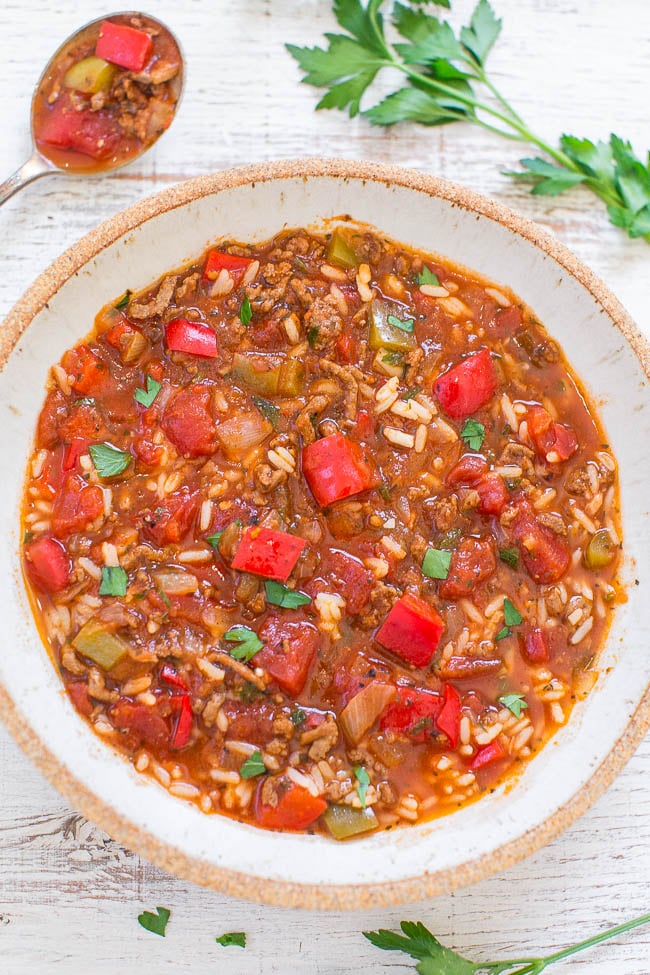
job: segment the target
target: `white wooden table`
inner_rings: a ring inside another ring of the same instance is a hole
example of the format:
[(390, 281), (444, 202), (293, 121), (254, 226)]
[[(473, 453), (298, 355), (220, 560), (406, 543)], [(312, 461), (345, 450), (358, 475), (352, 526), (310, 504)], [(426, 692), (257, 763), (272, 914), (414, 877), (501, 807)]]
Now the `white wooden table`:
[[(646, 741), (608, 793), (570, 830), (532, 858), (472, 888), (425, 903), (359, 914), (320, 915), (241, 903), (175, 879), (120, 846), (73, 811), (29, 763), (0, 726), (0, 971), (9, 975), (112, 975), (221, 972), (227, 975), (333, 975), (413, 971), (404, 956), (379, 953), (360, 937), (361, 929), (396, 926), (401, 918), (423, 919), (443, 940), (476, 958), (531, 954), (573, 941), (648, 910), (650, 867), (650, 739)], [(385, 132), (337, 113), (314, 113), (315, 91), (298, 84), (298, 69), (283, 49), (283, 42), (316, 43), (334, 24), (328, 0), (148, 1), (146, 10), (171, 24), (181, 39), (188, 62), (187, 92), (174, 128), (150, 154), (130, 168), (100, 181), (54, 178), (35, 183), (0, 211), (3, 267), (0, 277), (0, 317), (4, 315), (29, 283), (62, 250), (115, 211), (170, 183), (240, 163), (305, 155), (335, 155), (383, 160), (445, 176), (491, 195), (549, 227), (608, 282), (644, 330), (650, 335), (650, 246), (629, 241), (609, 225), (601, 204), (579, 189), (553, 202), (531, 196), (500, 174), (522, 155), (517, 146), (463, 126), (429, 130), (410, 125)], [(650, 70), (650, 3), (640, 0), (492, 0), (505, 22), (504, 35), (491, 59), (496, 78), (534, 128), (553, 140), (564, 130), (595, 138), (615, 131), (634, 142), (640, 154), (650, 146), (647, 99)], [(29, 154), (27, 127), (31, 89), (52, 49), (83, 20), (105, 14), (106, 6), (94, 0), (82, 6), (72, 0), (6, 0), (0, 8), (2, 98), (0, 102), (0, 173), (9, 175)], [(556, 970), (614, 975), (649, 975), (650, 929), (642, 929), (619, 944), (606, 946)], [(173, 912), (164, 941), (144, 931), (135, 921), (140, 910), (164, 904)], [(234, 929), (248, 932), (247, 950), (216, 946), (213, 937)], [(468, 17), (471, 0), (454, 0), (457, 17)]]

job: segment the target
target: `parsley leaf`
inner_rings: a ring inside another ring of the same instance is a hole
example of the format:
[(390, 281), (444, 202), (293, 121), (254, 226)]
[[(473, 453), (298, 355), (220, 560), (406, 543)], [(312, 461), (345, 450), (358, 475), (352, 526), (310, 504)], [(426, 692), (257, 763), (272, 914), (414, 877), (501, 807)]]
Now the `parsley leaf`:
[(233, 659), (244, 662), (249, 662), (264, 645), (255, 632), (249, 627), (243, 625), (239, 625), (230, 628), (223, 636), (226, 641), (239, 644), (236, 647), (229, 648), (228, 652)]
[(121, 450), (107, 443), (90, 445), (89, 450), (94, 465), (100, 477), (105, 478), (109, 478), (120, 474), (128, 467), (132, 460), (131, 455), (127, 452)]
[(382, 356), (382, 362), (387, 364), (396, 366), (404, 364), (404, 357), (402, 352), (396, 351), (390, 351)]
[(506, 707), (517, 718), (521, 717), (522, 710), (528, 709), (528, 705), (523, 694), (512, 693), (498, 697), (498, 701)]
[(125, 570), (119, 566), (103, 566), (101, 572), (101, 579), (99, 591), (99, 595), (103, 596), (107, 595), (112, 596), (122, 597), (126, 595), (128, 580), (128, 576)]
[(211, 535), (206, 537), (206, 540), (214, 550), (218, 550), (218, 545), (221, 538), (223, 534), (223, 529)]
[(499, 555), (500, 559), (514, 569), (518, 569), (519, 557), (519, 550), (514, 547), (513, 548), (499, 549)]
[(415, 385), (415, 386), (407, 390), (402, 397), (401, 397), (403, 401), (408, 401), (414, 398), (422, 391), (422, 387)]
[(307, 333), (307, 337), (308, 343), (310, 348), (314, 349), (316, 345), (318, 338), (320, 330), (319, 326), (310, 327)]
[(521, 624), (523, 620), (522, 616), (511, 601), (506, 597), (504, 600), (503, 605), (504, 619), (507, 626), (515, 626)]
[(246, 934), (243, 932), (230, 932), (214, 938), (217, 943), (224, 947), (233, 946), (238, 946), (242, 948), (246, 948)]
[[(342, 32), (325, 34), (326, 47), (286, 46), (303, 71), (302, 82), (326, 90), (316, 109), (340, 109), (354, 116), (360, 112), (371, 124), (388, 126), (407, 121), (432, 126), (464, 121), (511, 140), (520, 140), (542, 150), (545, 156), (521, 159), (522, 170), (505, 174), (531, 183), (533, 194), (554, 196), (581, 184), (604, 202), (611, 222), (633, 238), (641, 237), (650, 243), (650, 156), (646, 162), (637, 157), (630, 142), (612, 134), (608, 142), (595, 142), (563, 134), (558, 145), (549, 144), (532, 131), (487, 75), (486, 61), (501, 32), (501, 20), (497, 18), (488, 0), (479, 0), (467, 25), (456, 32), (450, 23), (421, 9), (422, 0), (394, 3), (392, 20), (399, 39), (388, 41), (381, 11), (387, 0), (333, 0), (333, 11)], [(378, 74), (390, 68), (395, 89), (362, 111), (361, 105)], [(423, 270), (418, 283), (439, 285), (436, 275)], [(438, 7), (450, 7), (450, 0), (430, 0)]]
[(413, 333), (415, 323), (413, 319), (401, 320), (393, 315), (388, 315), (387, 322), (394, 327), (407, 333)]
[(452, 557), (452, 553), (446, 550), (429, 548), (426, 552), (422, 562), (421, 569), (424, 575), (434, 579), (443, 580), (448, 577)]
[(290, 719), (294, 726), (299, 726), (305, 722), (307, 716), (305, 711), (298, 707), (293, 710), (290, 715)]
[(302, 605), (306, 605), (312, 602), (311, 597), (301, 592), (292, 590), (280, 583), (274, 580), (265, 580), (265, 588), (267, 601), (282, 608), (294, 609)]
[(242, 765), (240, 771), (240, 776), (244, 779), (249, 779), (266, 773), (266, 768), (260, 751), (256, 749)]
[(117, 310), (121, 310), (128, 306), (130, 302), (132, 295), (132, 291), (129, 289), (127, 289), (120, 299), (113, 307)]
[(420, 285), (425, 285), (440, 286), (440, 282), (437, 276), (425, 265), (424, 265), (422, 270), (417, 277), (417, 283)]
[(170, 917), (171, 912), (166, 908), (160, 906), (156, 908), (157, 914), (147, 911), (145, 911), (138, 915), (138, 921), (142, 927), (151, 932), (160, 936), (165, 937), (166, 926)]
[(423, 969), (424, 975), (472, 975), (478, 970), (477, 966), (463, 958), (454, 951), (443, 946), (421, 922), (402, 921), (400, 926), (404, 936), (384, 929), (377, 931), (363, 931), (364, 936), (376, 947), (385, 950), (396, 950), (401, 951), (423, 962), (435, 961), (435, 967), (431, 966)]
[(511, 632), (509, 626), (504, 626), (495, 636), (495, 641), (500, 641), (510, 636)]
[(460, 433), (460, 437), (464, 440), (472, 451), (479, 451), (484, 441), (485, 433), (485, 428), (483, 424), (470, 418), (466, 420)]
[(246, 328), (252, 319), (252, 309), (249, 297), (245, 295), (239, 310), (239, 319)]
[(367, 771), (364, 766), (353, 766), (353, 772), (358, 783), (356, 791), (361, 803), (362, 808), (366, 809), (366, 798), (368, 786), (370, 785), (370, 779)]
[(280, 418), (281, 412), (278, 406), (263, 398), (252, 394), (252, 400), (259, 411), (272, 425), (274, 429), (276, 429)]
[(146, 390), (137, 387), (134, 396), (134, 400), (149, 409), (162, 387), (160, 383), (155, 380), (147, 373), (146, 380)]

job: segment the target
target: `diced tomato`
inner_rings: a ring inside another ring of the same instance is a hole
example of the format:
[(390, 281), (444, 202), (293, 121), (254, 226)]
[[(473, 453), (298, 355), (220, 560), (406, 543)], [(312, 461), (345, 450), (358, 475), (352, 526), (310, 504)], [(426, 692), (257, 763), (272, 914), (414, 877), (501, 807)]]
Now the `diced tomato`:
[(356, 360), (356, 343), (354, 337), (349, 333), (343, 333), (338, 339), (336, 343), (336, 350), (338, 360), (343, 363), (350, 363)]
[(304, 539), (286, 532), (255, 526), (246, 529), (231, 564), (234, 569), (247, 572), (278, 581), (285, 582), (291, 573), (301, 553), (307, 544)]
[(437, 648), (444, 626), (443, 621), (433, 606), (421, 599), (407, 592), (395, 602), (384, 622), (375, 635), (375, 639), (384, 647), (396, 654), (405, 661), (417, 667), (425, 667), (430, 663)]
[(125, 318), (121, 318), (115, 325), (104, 334), (105, 341), (121, 353), (127, 348), (130, 340), (135, 334), (143, 334)]
[(442, 599), (449, 600), (458, 599), (470, 594), (476, 587), (493, 575), (496, 569), (496, 560), (492, 536), (485, 536), (478, 538), (471, 535), (463, 538), (452, 554), (450, 568), (447, 578), (441, 581), (439, 587), (439, 594)]
[(538, 627), (525, 626), (519, 636), (519, 644), (521, 654), (527, 662), (537, 665), (547, 663), (550, 657), (549, 646), (544, 630)]
[(188, 691), (188, 686), (184, 679), (179, 675), (177, 670), (171, 664), (164, 664), (160, 671), (160, 678), (170, 685), (177, 687), (185, 691)]
[(321, 507), (325, 507), (337, 501), (365, 491), (378, 484), (378, 475), (373, 463), (360, 444), (353, 442), (340, 433), (334, 433), (304, 447), (302, 453), (302, 467), (304, 475), (315, 499)]
[(367, 410), (359, 410), (357, 414), (356, 425), (356, 432), (361, 441), (366, 441), (371, 437), (374, 432), (374, 422), (373, 418)]
[(213, 453), (217, 447), (215, 422), (211, 411), (212, 393), (211, 387), (201, 384), (195, 384), (179, 390), (165, 408), (160, 424), (167, 437), (182, 454), (187, 457), (207, 456)]
[(155, 467), (159, 465), (162, 459), (164, 451), (164, 447), (159, 444), (154, 444), (153, 441), (143, 436), (135, 437), (132, 443), (133, 452), (139, 461), (147, 467)]
[(558, 462), (568, 460), (578, 448), (577, 440), (573, 431), (570, 427), (554, 422), (551, 416), (545, 408), (537, 405), (528, 406), (527, 421), (529, 435), (537, 453), (543, 459), (547, 459), (551, 454), (552, 460), (547, 462)]
[(66, 684), (66, 688), (69, 696), (73, 704), (77, 711), (87, 717), (92, 713), (93, 706), (89, 696), (87, 683), (84, 679), (80, 681), (72, 681)]
[(295, 696), (302, 691), (319, 645), (319, 632), (312, 624), (300, 619), (282, 619), (275, 615), (269, 617), (262, 626), (258, 634), (265, 646), (254, 657), (255, 663), (267, 671), (282, 689)]
[(121, 697), (111, 708), (108, 713), (109, 718), (114, 727), (127, 732), (132, 735), (136, 743), (145, 744), (153, 748), (162, 749), (169, 747), (169, 728), (166, 721), (154, 707), (135, 703)]
[(421, 742), (430, 741), (436, 732), (436, 723), (443, 706), (443, 700), (440, 694), (427, 689), (421, 688), (402, 687), (398, 685), (398, 692), (396, 700), (389, 704), (380, 719), (380, 730), (386, 730), (405, 735), (414, 741)]
[(358, 560), (347, 553), (336, 550), (331, 550), (328, 560), (328, 568), (335, 578), (338, 592), (346, 601), (346, 611), (353, 615), (360, 613), (368, 603), (372, 591), (374, 578), (371, 572)]
[(462, 484), (467, 484), (472, 485), (487, 473), (488, 469), (488, 464), (486, 458), (479, 454), (463, 454), (445, 478), (445, 482), (449, 487), (454, 488)]
[(480, 502), (478, 509), (482, 514), (499, 516), (508, 501), (509, 497), (508, 491), (501, 476), (494, 474), (488, 474), (475, 484), (474, 488), (480, 496)]
[(84, 530), (103, 513), (104, 503), (104, 497), (101, 488), (96, 485), (88, 485), (78, 473), (69, 472), (66, 476), (61, 487), (54, 500), (52, 514), (52, 531), (55, 536), (64, 538), (71, 534)]
[(96, 442), (104, 440), (109, 436), (109, 432), (94, 401), (86, 402), (82, 400), (71, 405), (69, 415), (62, 419), (59, 425), (58, 436), (63, 443), (70, 443), (76, 439), (80, 439), (90, 442)]
[(443, 695), (443, 706), (437, 721), (438, 729), (446, 735), (453, 750), (458, 747), (460, 735), (461, 707), (461, 699), (457, 690), (450, 684), (445, 684)]
[(68, 410), (67, 401), (59, 388), (49, 391), (38, 419), (36, 442), (38, 448), (51, 448), (58, 442), (61, 423), (66, 419)]
[(492, 319), (488, 324), (489, 331), (503, 337), (512, 337), (522, 324), (523, 319), (521, 309), (514, 305), (508, 307), (499, 309)]
[(522, 559), (528, 572), (536, 582), (544, 585), (558, 581), (567, 570), (570, 563), (570, 554), (566, 546), (556, 534), (538, 521), (529, 502), (522, 498), (517, 503), (517, 514), (511, 526), (513, 536), (518, 545)]
[(213, 358), (217, 356), (217, 341), (215, 332), (207, 324), (180, 318), (168, 322), (165, 327), (165, 340), (169, 350), (195, 355), (208, 358)]
[(181, 541), (189, 531), (196, 513), (198, 502), (196, 495), (190, 493), (186, 487), (169, 496), (152, 510), (146, 510), (141, 515), (141, 521), (143, 532), (155, 545), (160, 546)]
[(255, 700), (251, 702), (244, 702), (227, 699), (223, 705), (223, 710), (228, 720), (228, 738), (264, 746), (274, 737), (273, 728), (274, 705), (266, 701)]
[(252, 259), (241, 256), (225, 253), (218, 250), (213, 250), (209, 252), (203, 272), (203, 281), (211, 281), (216, 279), (220, 271), (224, 269), (228, 271), (236, 284), (243, 275), (246, 269), (251, 264)]
[(438, 378), (434, 384), (434, 391), (443, 410), (452, 419), (464, 419), (484, 406), (492, 397), (498, 386), (497, 375), (488, 350), (484, 349), (477, 353), (472, 354)]
[(255, 816), (259, 824), (267, 829), (290, 830), (304, 830), (317, 820), (327, 807), (327, 802), (321, 796), (314, 796), (306, 789), (297, 785), (287, 778), (283, 778), (278, 784), (278, 800), (277, 805), (264, 805), (261, 799), (261, 794), (264, 782), (258, 788), (255, 807)]
[(105, 364), (87, 345), (80, 345), (66, 352), (62, 360), (62, 365), (68, 375), (72, 377), (71, 384), (75, 391), (84, 395), (92, 392), (102, 385), (107, 376)]
[(130, 71), (141, 72), (151, 57), (153, 50), (153, 38), (145, 32), (123, 24), (117, 24), (105, 19), (100, 26), (100, 31), (95, 50), (96, 56), (117, 65)]
[(89, 443), (85, 438), (74, 438), (71, 443), (67, 445), (64, 452), (62, 464), (62, 469), (66, 472), (76, 468), (80, 457), (88, 451)]
[(37, 142), (58, 149), (76, 151), (97, 160), (107, 159), (116, 152), (123, 137), (123, 133), (117, 122), (113, 117), (102, 111), (94, 112), (87, 108), (78, 110), (66, 93), (62, 92), (55, 103), (40, 118), (35, 133)]
[(52, 536), (46, 535), (28, 543), (25, 547), (25, 556), (28, 572), (32, 580), (41, 588), (52, 593), (61, 591), (67, 587), (71, 572), (71, 561), (63, 544)]
[(498, 737), (488, 744), (480, 748), (474, 755), (469, 765), (470, 769), (475, 771), (510, 757)]
[(171, 739), (171, 749), (178, 750), (185, 748), (189, 742), (193, 724), (193, 713), (189, 694), (183, 694), (172, 697), (170, 701), (172, 713), (176, 715), (176, 719), (174, 728)]

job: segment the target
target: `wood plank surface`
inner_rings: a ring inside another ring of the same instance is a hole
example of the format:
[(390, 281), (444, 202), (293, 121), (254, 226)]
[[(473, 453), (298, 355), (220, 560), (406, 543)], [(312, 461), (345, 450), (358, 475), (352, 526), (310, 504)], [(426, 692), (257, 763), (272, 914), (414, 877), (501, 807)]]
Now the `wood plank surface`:
[[(423, 920), (444, 940), (477, 959), (544, 952), (650, 909), (650, 740), (646, 740), (609, 792), (572, 828), (532, 858), (469, 889), (424, 903), (370, 912), (321, 914), (254, 906), (181, 882), (129, 852), (74, 812), (39, 775), (0, 726), (0, 972), (4, 975), (147, 975), (220, 972), (229, 975), (372, 975), (413, 971), (404, 956), (379, 953), (361, 938), (361, 929), (396, 926), (403, 917)], [(607, 281), (646, 333), (650, 335), (650, 247), (629, 241), (608, 223), (602, 204), (580, 189), (553, 201), (534, 197), (501, 174), (528, 151), (463, 125), (429, 130), (411, 124), (385, 132), (337, 113), (313, 113), (317, 93), (298, 84), (298, 72), (282, 43), (315, 44), (334, 24), (328, 0), (242, 0), (238, 3), (150, 0), (146, 8), (178, 31), (189, 64), (185, 97), (172, 130), (151, 153), (128, 169), (103, 179), (47, 178), (26, 189), (0, 211), (2, 259), (0, 318), (55, 256), (106, 217), (170, 183), (240, 163), (310, 155), (330, 155), (386, 161), (454, 179), (494, 197), (548, 227)], [(613, 131), (633, 141), (640, 154), (649, 148), (650, 3), (638, 0), (492, 0), (505, 29), (491, 60), (495, 78), (523, 115), (544, 136), (555, 140), (562, 131), (603, 138)], [(81, 6), (71, 0), (6, 0), (0, 9), (1, 38), (0, 171), (7, 175), (29, 155), (29, 98), (41, 66), (64, 37), (82, 22), (107, 12), (94, 0)], [(650, 929), (644, 929), (556, 970), (604, 975), (649, 975)], [(166, 940), (140, 929), (136, 914), (157, 904), (173, 910)], [(249, 933), (247, 950), (216, 946), (213, 937), (231, 929)], [(454, 20), (467, 19), (472, 4), (467, 0), (454, 0)]]

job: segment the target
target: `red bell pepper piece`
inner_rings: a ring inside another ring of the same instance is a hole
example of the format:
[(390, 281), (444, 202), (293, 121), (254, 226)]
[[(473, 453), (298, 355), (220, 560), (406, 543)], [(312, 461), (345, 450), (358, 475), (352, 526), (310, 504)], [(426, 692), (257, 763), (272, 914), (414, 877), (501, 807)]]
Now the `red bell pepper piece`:
[(210, 327), (202, 323), (180, 318), (168, 322), (165, 327), (165, 338), (167, 346), (170, 351), (176, 351), (210, 358), (217, 357), (217, 342), (216, 335)]
[(269, 829), (288, 830), (304, 830), (318, 819), (327, 807), (327, 802), (320, 796), (314, 796), (307, 790), (289, 780), (282, 780), (279, 784), (279, 800), (276, 806), (265, 805), (261, 800), (261, 794), (262, 784), (258, 788), (255, 809), (255, 814), (257, 821), (261, 826)]
[(169, 664), (164, 664), (160, 671), (160, 678), (166, 682), (187, 692), (188, 691), (188, 687), (184, 679), (180, 676), (175, 668)]
[(89, 442), (86, 438), (74, 438), (66, 447), (63, 457), (62, 466), (63, 471), (66, 472), (76, 468), (80, 457), (84, 454), (88, 452)]
[[(544, 407), (537, 405), (529, 406), (526, 415), (529, 436), (538, 455), (550, 463), (556, 463), (569, 459), (578, 448), (576, 436), (570, 427), (553, 421), (552, 417)], [(549, 454), (553, 460), (548, 461)]]
[(28, 573), (34, 582), (43, 589), (52, 593), (61, 591), (67, 587), (71, 572), (71, 561), (65, 548), (61, 542), (51, 536), (45, 535), (27, 544), (25, 548), (25, 555)]
[(396, 654), (408, 663), (418, 667), (425, 667), (430, 663), (437, 648), (444, 626), (443, 621), (433, 606), (410, 593), (405, 593), (394, 604), (384, 622), (374, 637), (382, 646)]
[(460, 736), (461, 704), (461, 699), (457, 690), (450, 684), (445, 684), (443, 695), (443, 706), (437, 720), (438, 729), (446, 735), (452, 749), (457, 748)]
[(509, 497), (508, 491), (503, 480), (499, 475), (493, 474), (488, 474), (475, 484), (474, 488), (477, 492), (480, 498), (478, 509), (482, 514), (499, 516), (508, 501)]
[(193, 724), (193, 713), (189, 694), (183, 694), (171, 698), (170, 702), (172, 709), (177, 715), (176, 723), (172, 734), (170, 747), (174, 750), (179, 750), (185, 748), (189, 742)]
[(488, 350), (484, 349), (479, 352), (471, 355), (439, 377), (434, 384), (434, 391), (443, 410), (452, 419), (464, 419), (481, 408), (491, 399), (498, 385), (497, 375)]
[(482, 747), (476, 752), (471, 761), (469, 767), (475, 771), (502, 760), (508, 758), (508, 753), (498, 737), (488, 744)]
[(243, 275), (246, 269), (252, 262), (251, 258), (230, 254), (217, 250), (213, 250), (209, 252), (203, 272), (203, 281), (211, 281), (216, 279), (221, 270), (227, 270), (236, 283)]
[(526, 626), (519, 635), (520, 651), (525, 660), (533, 664), (542, 664), (548, 662), (550, 655), (548, 643), (545, 633), (541, 628)]
[(378, 476), (374, 466), (361, 445), (350, 440), (340, 433), (334, 433), (306, 446), (302, 452), (302, 470), (317, 503), (322, 507), (369, 489), (378, 483)]
[(263, 668), (283, 690), (295, 697), (303, 690), (320, 642), (319, 632), (312, 624), (302, 620), (287, 620), (271, 615), (264, 623), (259, 632), (259, 638), (265, 646), (255, 655), (255, 665)]
[(356, 343), (354, 337), (349, 333), (344, 333), (337, 339), (336, 346), (337, 357), (340, 362), (346, 363), (350, 363), (354, 361), (356, 357)]
[(414, 741), (421, 742), (430, 741), (435, 732), (441, 710), (443, 706), (443, 700), (439, 694), (424, 688), (401, 687), (398, 685), (398, 698), (387, 706), (380, 720), (380, 729), (406, 735)]
[(107, 20), (102, 22), (95, 50), (96, 56), (131, 71), (141, 72), (149, 60), (153, 51), (153, 38), (145, 32), (126, 25), (117, 24)]
[(538, 521), (530, 504), (526, 499), (519, 499), (517, 515), (511, 526), (513, 536), (517, 542), (522, 559), (528, 572), (536, 582), (544, 585), (558, 581), (568, 568), (571, 558), (568, 549), (555, 533)]
[(231, 565), (235, 569), (266, 577), (278, 581), (285, 582), (294, 568), (301, 553), (307, 544), (305, 540), (289, 533), (261, 527), (253, 526), (246, 529)]

